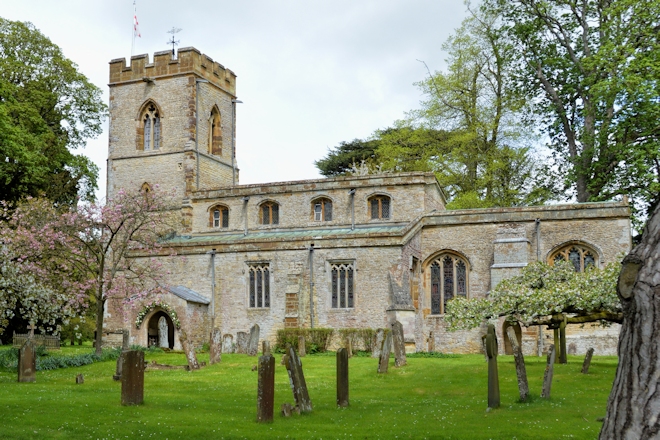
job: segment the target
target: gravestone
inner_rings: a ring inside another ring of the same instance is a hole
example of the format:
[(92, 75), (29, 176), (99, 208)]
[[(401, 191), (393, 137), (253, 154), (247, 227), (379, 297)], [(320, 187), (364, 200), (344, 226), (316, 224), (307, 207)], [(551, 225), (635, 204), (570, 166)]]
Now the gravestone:
[(122, 385), (121, 394), (121, 405), (142, 405), (144, 398), (144, 372), (145, 368), (144, 361), (144, 352), (137, 350), (130, 350), (122, 353), (122, 370), (121, 381)]
[(25, 343), (21, 347), (19, 351), (18, 368), (18, 382), (36, 382), (36, 347), (32, 338), (29, 336)]
[(116, 366), (116, 372), (113, 376), (113, 380), (117, 381), (121, 380), (122, 374), (122, 367), (123, 363), (122, 358), (124, 352), (128, 351), (130, 347), (130, 338), (128, 329), (122, 329), (122, 347), (120, 355), (117, 359)]
[(405, 366), (407, 362), (405, 350), (405, 346), (403, 328), (402, 324), (398, 321), (395, 321), (392, 325), (392, 338), (394, 347), (395, 361), (395, 367)]
[(258, 324), (255, 324), (251, 329), (247, 349), (247, 354), (250, 356), (256, 356), (258, 352), (258, 345), (260, 334), (260, 328)]
[(193, 343), (188, 338), (187, 333), (183, 330), (181, 330), (179, 335), (181, 344), (183, 348), (188, 364), (189, 371), (201, 369), (197, 359), (195, 349)]
[(567, 364), (567, 360), (566, 337), (566, 317), (560, 325), (559, 330), (560, 344), (559, 359), (559, 363), (563, 364)]
[(301, 362), (295, 350), (292, 346), (287, 346), (287, 359), (286, 366), (296, 405), (304, 414), (312, 411), (312, 405), (309, 396), (304, 376)]
[(435, 341), (433, 331), (431, 331), (427, 340), (428, 344), (428, 352), (434, 352), (435, 350)]
[(212, 330), (211, 337), (209, 353), (209, 363), (213, 364), (221, 362), (222, 345), (221, 330), (217, 328)]
[(262, 343), (262, 355), (264, 356), (271, 355), (271, 353), (270, 342), (264, 340)]
[(345, 347), (347, 354), (349, 358), (353, 356), (353, 349), (352, 338), (349, 336), (347, 339), (346, 343), (346, 347)]
[(486, 338), (486, 347), (488, 359), (488, 408), (498, 408), (500, 405), (500, 397), (499, 382), (497, 364), (498, 347), (497, 338), (494, 325), (490, 324), (489, 323)]
[(306, 355), (306, 343), (305, 338), (303, 335), (299, 335), (301, 336), (298, 336), (298, 348), (299, 356), (301, 357), (305, 357)]
[(548, 351), (546, 368), (545, 370), (541, 397), (548, 399), (550, 398), (554, 364), (556, 359), (555, 346), (550, 344)]
[(84, 382), (84, 378), (83, 374), (78, 374), (76, 377), (76, 384), (83, 384)]
[(581, 369), (582, 374), (588, 374), (588, 372), (590, 365), (591, 360), (594, 352), (594, 348), (592, 347), (593, 348), (589, 348), (587, 352), (583, 363), (582, 370)]
[(158, 332), (159, 348), (169, 348), (168, 333), (168, 327), (166, 318), (163, 316), (161, 316), (158, 321)]
[(247, 352), (248, 340), (248, 333), (244, 332), (239, 332), (237, 333), (236, 344), (236, 353), (242, 354), (246, 354)]
[(373, 345), (372, 358), (380, 358), (381, 354), (381, 351), (384, 338), (384, 329), (380, 328), (376, 331), (375, 337), (375, 341)]
[(337, 386), (337, 406), (342, 407), (347, 407), (349, 404), (349, 382), (348, 359), (348, 351), (344, 348), (339, 348), (336, 354), (336, 364)]
[(230, 334), (225, 334), (224, 336), (223, 334), (222, 351), (224, 353), (232, 353), (234, 352), (233, 341), (233, 336)]
[(521, 402), (525, 402), (529, 395), (529, 389), (522, 349), (520, 345), (514, 329), (511, 325), (507, 329), (507, 335), (511, 343), (515, 362), (520, 399)]
[(272, 422), (274, 409), (275, 363), (275, 359), (271, 354), (260, 356), (258, 366), (258, 381), (257, 404), (257, 422), (261, 423)]
[(389, 331), (382, 342), (380, 350), (380, 355), (378, 367), (378, 373), (387, 373), (388, 369), (392, 340), (392, 335)]

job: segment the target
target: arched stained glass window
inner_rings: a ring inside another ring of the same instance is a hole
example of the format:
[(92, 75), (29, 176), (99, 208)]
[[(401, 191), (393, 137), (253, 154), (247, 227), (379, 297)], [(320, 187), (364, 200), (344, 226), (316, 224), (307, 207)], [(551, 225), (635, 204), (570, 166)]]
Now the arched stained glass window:
[(138, 145), (138, 149), (149, 150), (155, 150), (160, 148), (161, 144), (161, 122), (158, 110), (154, 104), (150, 103), (143, 112), (141, 118), (141, 123), (142, 137), (141, 141)]
[(445, 253), (437, 257), (430, 266), (430, 284), (431, 314), (441, 314), (445, 313), (445, 308), (448, 301), (456, 297), (468, 298), (468, 288), (467, 265), (463, 259), (454, 254)]
[(560, 261), (567, 261), (571, 263), (575, 269), (576, 272), (583, 272), (588, 266), (596, 266), (597, 260), (597, 253), (591, 249), (585, 246), (577, 244), (569, 244), (554, 252), (551, 255), (548, 260), (550, 264), (553, 264)]

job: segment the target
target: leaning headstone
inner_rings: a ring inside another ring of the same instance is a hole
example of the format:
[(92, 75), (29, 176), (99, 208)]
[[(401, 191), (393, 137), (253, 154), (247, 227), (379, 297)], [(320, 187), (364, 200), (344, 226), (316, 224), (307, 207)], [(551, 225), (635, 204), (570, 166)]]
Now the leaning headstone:
[(250, 356), (257, 356), (259, 346), (258, 346), (260, 334), (260, 328), (258, 324), (255, 324), (251, 329), (247, 349), (247, 354)]
[(555, 349), (555, 345), (550, 345), (548, 350), (547, 361), (546, 369), (545, 370), (541, 397), (548, 399), (550, 398), (551, 388), (553, 376), (553, 370), (556, 356)]
[(525, 402), (529, 395), (529, 389), (524, 359), (521, 347), (519, 343), (513, 327), (509, 326), (507, 329), (507, 335), (511, 343), (515, 362), (519, 392), (521, 402)]
[(209, 353), (209, 363), (213, 364), (221, 362), (222, 345), (221, 334), (221, 330), (216, 328), (211, 332), (211, 337)]
[(299, 335), (298, 338), (298, 348), (299, 356), (301, 357), (305, 357), (306, 355), (306, 344), (305, 338), (303, 335)]
[(429, 334), (428, 340), (428, 352), (434, 352), (435, 350), (435, 340), (434, 335), (432, 330)]
[(248, 339), (248, 333), (244, 332), (239, 332), (237, 333), (236, 344), (236, 353), (245, 354), (247, 353)]
[(222, 351), (224, 353), (232, 353), (234, 352), (233, 341), (233, 336), (230, 334), (225, 334), (224, 336), (223, 334)]
[(188, 363), (188, 367), (189, 371), (201, 369), (198, 362), (194, 346), (194, 344), (189, 340), (185, 331), (181, 330), (179, 335), (181, 344), (183, 348)]
[(275, 359), (271, 354), (260, 356), (258, 366), (258, 381), (257, 404), (257, 422), (263, 423), (268, 422), (272, 422), (274, 409)]
[(21, 347), (19, 351), (18, 368), (18, 382), (36, 382), (36, 347), (32, 338), (28, 337), (25, 343)]
[(76, 377), (76, 384), (83, 384), (84, 382), (84, 378), (83, 374), (78, 374)]
[(403, 330), (402, 324), (398, 321), (395, 321), (392, 325), (392, 336), (394, 348), (395, 360), (395, 367), (405, 366), (407, 363)]
[(376, 331), (375, 337), (375, 341), (373, 345), (372, 359), (373, 358), (380, 358), (381, 354), (381, 351), (384, 338), (384, 329), (380, 328)]
[(383, 341), (381, 345), (380, 351), (380, 355), (378, 369), (378, 373), (387, 373), (388, 369), (390, 354), (391, 350), (392, 338), (391, 332), (388, 332)]
[(337, 406), (342, 407), (347, 407), (349, 404), (349, 386), (348, 355), (348, 351), (344, 348), (339, 348), (336, 354), (336, 364), (337, 386)]
[(144, 372), (145, 368), (144, 361), (144, 352), (137, 350), (130, 350), (122, 353), (122, 372), (121, 381), (122, 385), (121, 396), (121, 405), (142, 405), (144, 398)]
[(116, 372), (113, 376), (113, 380), (117, 381), (121, 380), (122, 374), (122, 363), (123, 365), (122, 357), (125, 352), (129, 350), (130, 346), (130, 338), (128, 329), (122, 329), (122, 347), (121, 352), (117, 359), (116, 366)]
[(588, 372), (590, 365), (591, 360), (594, 352), (594, 348), (592, 347), (593, 348), (589, 348), (587, 352), (583, 363), (582, 370), (581, 369), (582, 374), (588, 374)]
[(264, 356), (271, 355), (270, 341), (262, 341), (262, 355)]
[(302, 413), (312, 412), (312, 405), (309, 396), (302, 368), (302, 364), (294, 348), (288, 345), (287, 350), (287, 356), (288, 354), (286, 365), (296, 405)]
[(488, 360), (488, 408), (498, 408), (500, 405), (500, 397), (499, 382), (497, 364), (498, 347), (497, 338), (494, 325), (490, 324), (489, 323), (486, 338), (486, 345)]

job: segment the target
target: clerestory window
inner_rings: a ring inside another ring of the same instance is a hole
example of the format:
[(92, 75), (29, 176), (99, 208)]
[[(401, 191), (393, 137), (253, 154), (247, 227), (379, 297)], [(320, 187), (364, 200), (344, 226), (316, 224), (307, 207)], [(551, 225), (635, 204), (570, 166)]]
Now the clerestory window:
[(437, 257), (429, 267), (430, 271), (430, 284), (431, 314), (441, 314), (445, 313), (446, 304), (450, 300), (457, 297), (467, 298), (468, 294), (468, 288), (467, 265), (463, 259), (453, 254), (444, 253)]
[(371, 219), (389, 219), (391, 215), (391, 201), (390, 197), (384, 195), (372, 196), (368, 201), (369, 203), (370, 215)]
[(353, 263), (335, 263), (331, 265), (331, 302), (332, 308), (354, 308), (354, 267)]
[(321, 198), (313, 201), (312, 204), (312, 213), (314, 221), (332, 221), (332, 201), (327, 198)]
[(266, 225), (275, 225), (279, 223), (279, 205), (274, 202), (264, 202), (260, 207), (260, 223)]
[(576, 272), (583, 272), (588, 266), (596, 266), (597, 261), (596, 258), (596, 252), (584, 246), (576, 244), (570, 244), (559, 249), (551, 254), (548, 263), (553, 264), (559, 261), (567, 261), (572, 264)]
[(229, 209), (225, 206), (214, 206), (216, 207), (211, 208), (210, 213), (210, 226), (214, 228), (227, 228), (229, 225)]
[(249, 264), (249, 308), (270, 308), (270, 276), (269, 263)]

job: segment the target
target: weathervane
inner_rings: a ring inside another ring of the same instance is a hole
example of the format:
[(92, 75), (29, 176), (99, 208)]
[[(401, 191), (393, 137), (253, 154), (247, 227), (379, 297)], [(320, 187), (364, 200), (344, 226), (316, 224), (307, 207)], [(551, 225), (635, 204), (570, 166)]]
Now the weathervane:
[(172, 34), (171, 40), (167, 40), (166, 44), (172, 44), (172, 55), (174, 58), (175, 54), (175, 45), (178, 45), (179, 41), (180, 40), (175, 40), (175, 34), (181, 31), (181, 29), (179, 28), (172, 27), (172, 29), (166, 32)]

